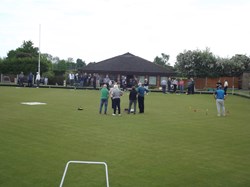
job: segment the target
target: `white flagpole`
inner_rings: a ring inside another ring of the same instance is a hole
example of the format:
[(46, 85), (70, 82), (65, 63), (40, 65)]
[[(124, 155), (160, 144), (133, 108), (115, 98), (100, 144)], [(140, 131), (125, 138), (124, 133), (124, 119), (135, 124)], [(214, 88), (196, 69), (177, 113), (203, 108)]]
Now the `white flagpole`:
[(40, 75), (40, 59), (41, 51), (40, 47), (41, 35), (41, 24), (39, 24), (39, 51), (38, 64), (38, 71)]

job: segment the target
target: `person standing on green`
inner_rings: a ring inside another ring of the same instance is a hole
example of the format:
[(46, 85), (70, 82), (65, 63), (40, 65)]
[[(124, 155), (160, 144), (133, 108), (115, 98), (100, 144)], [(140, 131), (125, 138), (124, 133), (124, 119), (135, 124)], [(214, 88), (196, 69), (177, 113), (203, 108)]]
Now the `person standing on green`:
[(104, 104), (104, 114), (107, 114), (108, 101), (109, 95), (109, 89), (108, 91), (107, 86), (108, 85), (104, 84), (101, 90), (101, 96), (100, 107), (99, 112), (101, 115), (103, 106)]

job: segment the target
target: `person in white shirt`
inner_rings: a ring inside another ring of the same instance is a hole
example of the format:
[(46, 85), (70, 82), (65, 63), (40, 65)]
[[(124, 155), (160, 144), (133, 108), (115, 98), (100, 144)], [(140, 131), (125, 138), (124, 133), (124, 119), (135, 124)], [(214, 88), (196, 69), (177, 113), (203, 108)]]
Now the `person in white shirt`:
[(228, 82), (226, 79), (224, 82), (224, 88), (225, 96), (227, 94)]
[(39, 88), (40, 82), (40, 77), (41, 79), (40, 75), (40, 74), (41, 73), (37, 72), (36, 79), (37, 88)]
[(167, 82), (164, 78), (161, 82), (162, 90), (163, 94), (166, 94), (166, 88)]
[(70, 86), (74, 86), (74, 81), (75, 75), (73, 73), (69, 73), (69, 78)]
[(113, 105), (113, 109), (114, 111), (112, 115), (115, 116), (116, 114), (116, 109), (118, 109), (118, 115), (121, 116), (120, 102), (120, 98), (123, 94), (123, 92), (119, 89), (117, 84), (115, 84), (113, 89), (112, 91)]

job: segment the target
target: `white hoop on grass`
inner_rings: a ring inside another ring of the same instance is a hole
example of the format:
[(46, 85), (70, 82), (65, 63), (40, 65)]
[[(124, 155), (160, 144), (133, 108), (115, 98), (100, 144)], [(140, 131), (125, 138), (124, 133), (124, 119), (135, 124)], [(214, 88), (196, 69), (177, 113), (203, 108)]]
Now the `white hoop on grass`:
[(103, 165), (105, 166), (106, 180), (106, 186), (109, 187), (108, 171), (108, 168), (106, 163), (105, 162), (101, 162), (87, 161), (71, 161), (67, 162), (64, 172), (60, 185), (60, 187), (64, 186), (63, 185), (64, 180), (67, 172), (68, 167), (70, 163), (83, 164), (94, 164)]

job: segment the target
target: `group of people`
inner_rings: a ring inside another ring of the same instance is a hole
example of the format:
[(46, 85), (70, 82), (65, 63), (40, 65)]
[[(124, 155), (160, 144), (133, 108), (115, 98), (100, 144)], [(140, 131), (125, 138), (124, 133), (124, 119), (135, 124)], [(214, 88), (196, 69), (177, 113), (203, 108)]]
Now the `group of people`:
[(83, 74), (74, 73), (76, 74), (72, 73), (69, 73), (68, 76), (68, 81), (70, 86), (81, 87), (87, 86), (91, 86), (92, 85), (95, 90), (96, 88), (99, 83), (100, 76), (96, 73), (92, 74), (82, 73)]
[[(223, 88), (226, 96), (227, 93), (228, 85), (228, 81), (226, 80), (225, 79), (223, 86)], [(222, 89), (222, 84), (220, 80), (216, 83), (216, 88), (218, 89), (220, 86)]]
[[(120, 105), (121, 101), (121, 96), (123, 95), (123, 91), (121, 91), (118, 85), (118, 84), (115, 83), (112, 88), (108, 89), (107, 86), (107, 84), (103, 84), (101, 91), (101, 97), (100, 104), (99, 113), (102, 114), (102, 110), (104, 105), (104, 114), (107, 114), (108, 104), (109, 96), (111, 99), (113, 114), (111, 115), (115, 116), (118, 113), (119, 116), (121, 116), (121, 109)], [(138, 88), (135, 88), (135, 86), (132, 87), (129, 94), (129, 106), (127, 111), (129, 115), (131, 113), (136, 114), (136, 109), (137, 103), (138, 101), (139, 113), (144, 113), (144, 98), (145, 94), (149, 92), (149, 90), (143, 86), (142, 85), (140, 82), (138, 85)], [(133, 104), (133, 108), (132, 110), (132, 106)]]
[[(123, 96), (123, 91), (121, 91), (116, 83), (115, 83), (113, 87), (109, 89), (108, 89), (106, 84), (103, 84), (101, 91), (101, 99), (100, 104), (99, 113), (102, 114), (102, 109), (104, 105), (104, 114), (107, 114), (109, 96), (111, 99), (113, 113), (112, 116), (116, 116), (117, 112), (120, 117), (121, 115), (121, 105), (120, 107), (121, 99), (122, 94)], [(136, 109), (137, 103), (138, 101), (139, 109), (139, 113), (144, 113), (144, 102), (145, 94), (149, 92), (149, 91), (145, 85), (143, 87), (141, 83), (138, 83), (138, 88), (132, 87), (129, 94), (129, 104), (128, 111), (127, 109), (128, 114), (132, 113), (136, 114)], [(224, 102), (227, 96), (228, 81), (224, 81), (224, 89), (222, 89), (222, 85), (219, 81), (216, 86), (217, 88), (213, 95), (216, 101), (217, 113), (218, 116), (225, 116), (226, 112)], [(192, 81), (192, 79), (189, 80)], [(133, 109), (132, 107), (133, 104)]]
[[(38, 89), (39, 85), (40, 87), (41, 77), (39, 72), (36, 73), (35, 80), (33, 80), (34, 78), (34, 76), (32, 72), (31, 71), (27, 77), (28, 88), (29, 87), (33, 87), (33, 83), (34, 81)], [(24, 74), (22, 71), (18, 76), (18, 84), (21, 88), (22, 87), (24, 86), (25, 78)], [(48, 79), (45, 76), (44, 80), (44, 84), (47, 84)]]
[[(180, 93), (184, 93), (184, 88), (185, 84), (183, 79), (181, 78), (182, 79), (173, 78), (169, 77), (166, 81), (166, 79), (163, 79), (161, 82), (162, 91), (165, 95), (168, 91), (168, 93), (175, 93), (177, 92), (177, 88), (179, 88), (180, 92)], [(194, 82), (193, 78), (190, 78), (187, 83), (187, 89), (188, 87), (187, 93), (190, 94), (194, 94)]]

